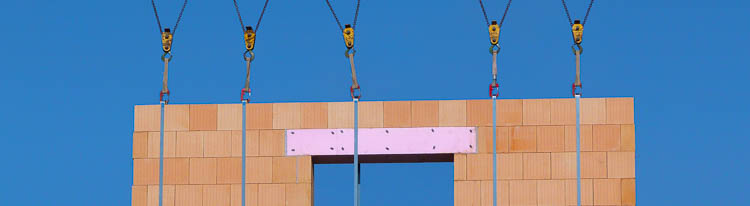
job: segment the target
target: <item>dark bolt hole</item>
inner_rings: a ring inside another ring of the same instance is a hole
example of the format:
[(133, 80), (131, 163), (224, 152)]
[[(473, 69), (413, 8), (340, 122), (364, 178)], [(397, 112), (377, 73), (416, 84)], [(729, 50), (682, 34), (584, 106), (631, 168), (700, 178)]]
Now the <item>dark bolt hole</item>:
[(330, 150), (334, 150), (334, 148), (332, 147), (330, 147)]
[(331, 132), (332, 135), (336, 133), (332, 131)]
[(295, 134), (295, 132), (291, 132), (291, 134)]
[(296, 149), (292, 149), (290, 150), (294, 152), (295, 150)]
[(386, 150), (389, 150), (389, 147), (385, 147)]
[(385, 130), (386, 133), (389, 133), (389, 130)]
[(433, 150), (436, 149), (436, 146), (433, 146), (432, 148)]
[(473, 148), (473, 146), (471, 145), (468, 146), (471, 148)]
[(435, 130), (433, 129), (431, 129), (431, 132), (435, 132)]
[(470, 129), (470, 133), (473, 133), (473, 130)]
[(343, 133), (343, 130), (340, 130), (340, 133)]
[(344, 151), (344, 147), (341, 147), (341, 150)]

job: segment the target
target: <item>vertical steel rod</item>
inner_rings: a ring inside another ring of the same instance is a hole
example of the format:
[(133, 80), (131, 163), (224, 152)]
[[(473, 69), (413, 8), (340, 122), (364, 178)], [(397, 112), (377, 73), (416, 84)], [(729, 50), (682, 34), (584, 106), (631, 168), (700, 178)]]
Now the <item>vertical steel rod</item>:
[(576, 93), (575, 97), (576, 101), (576, 161), (577, 170), (576, 168), (577, 176), (577, 205), (580, 206), (581, 204), (581, 162), (580, 153), (581, 149), (580, 142), (580, 100), (581, 95)]
[(354, 167), (354, 206), (360, 206), (360, 178), (359, 176), (360, 172), (359, 168), (358, 141), (358, 99), (355, 98), (353, 101), (354, 105), (354, 159), (354, 163), (353, 161)]
[(165, 105), (166, 101), (160, 101), (160, 143), (159, 176), (159, 206), (162, 206), (163, 192), (163, 181), (164, 171), (163, 167), (164, 163), (164, 123)]
[(493, 148), (493, 201), (493, 206), (497, 206), (498, 199), (497, 194), (497, 158), (496, 127), (496, 96), (492, 95), (492, 103), (493, 110), (492, 108), (493, 122), (492, 130), (493, 142), (492, 140)]
[(246, 172), (246, 106), (247, 102), (246, 100), (242, 100), (242, 173), (241, 198), (242, 206), (246, 205)]

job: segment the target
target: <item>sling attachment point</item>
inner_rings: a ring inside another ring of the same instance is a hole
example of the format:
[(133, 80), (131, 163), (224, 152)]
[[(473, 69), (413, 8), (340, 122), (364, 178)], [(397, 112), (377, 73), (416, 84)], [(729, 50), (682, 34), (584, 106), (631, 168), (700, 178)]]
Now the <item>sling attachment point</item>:
[(248, 51), (252, 51), (254, 48), (256, 34), (252, 27), (251, 26), (247, 26), (245, 29), (244, 36), (246, 46), (246, 50)]
[(497, 21), (493, 20), (491, 24), (490, 24), (488, 28), (490, 39), (491, 46), (490, 48), (490, 52), (492, 52), (493, 48), (494, 47), (498, 47), (499, 41), (500, 28), (498, 24), (497, 25)]
[(171, 47), (173, 38), (173, 34), (171, 32), (169, 28), (165, 28), (163, 32), (161, 34), (162, 38), (162, 47), (164, 52), (167, 53), (171, 52)]
[(580, 20), (575, 20), (572, 26), (572, 33), (574, 40), (575, 44), (576, 44), (580, 45), (582, 41), (583, 29), (584, 29), (583, 24), (581, 24)]
[(342, 33), (346, 46), (348, 49), (352, 49), (354, 45), (354, 29), (352, 28), (350, 24), (345, 24), (345, 28), (343, 29)]

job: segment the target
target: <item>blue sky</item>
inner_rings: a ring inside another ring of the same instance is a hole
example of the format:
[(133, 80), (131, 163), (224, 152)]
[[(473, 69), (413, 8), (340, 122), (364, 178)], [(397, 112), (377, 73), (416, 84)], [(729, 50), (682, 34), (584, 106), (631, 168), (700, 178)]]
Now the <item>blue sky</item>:
[[(157, 104), (161, 81), (160, 40), (149, 1), (34, 1), (6, 0), (0, 8), (0, 88), (4, 100), (0, 102), (0, 174), (4, 176), (0, 192), (2, 205), (128, 205), (132, 180), (131, 139), (134, 104)], [(746, 20), (750, 18), (750, 2), (722, 0), (711, 1), (683, 0), (642, 1), (604, 0), (596, 2), (584, 32), (583, 77), (585, 97), (635, 96), (637, 191), (639, 205), (738, 205), (744, 202), (749, 181), (747, 122), (750, 115), (748, 100), (750, 29)], [(477, 1), (363, 0), (357, 28), (357, 64), (364, 100), (487, 99), (487, 86), (491, 78), (486, 27)], [(287, 1), (272, 0), (259, 32), (251, 84), (254, 102), (350, 101), (348, 89), (350, 81), (341, 35), (323, 0)], [(175, 37), (169, 84), (173, 103), (237, 103), (244, 76), (242, 35), (231, 1), (190, 1)], [(559, 1), (517, 1), (513, 4), (501, 32), (500, 77), (502, 98), (538, 98), (569, 97), (574, 68), (569, 27)], [(400, 192), (422, 187), (436, 205), (452, 205), (450, 182), (450, 163), (415, 165), (366, 165), (363, 169), (363, 202), (372, 205), (411, 205), (424, 203), (426, 196), (410, 196)], [(316, 166), (316, 178), (330, 185), (316, 185), (316, 205), (349, 205), (351, 165)], [(160, 0), (158, 4), (163, 23), (171, 28), (181, 0)], [(263, 1), (239, 1), (246, 22), (255, 22)], [(351, 22), (354, 6), (353, 0), (333, 0), (334, 6), (343, 22)], [(506, 1), (485, 0), (490, 18), (499, 18)], [(582, 16), (588, 0), (567, 0), (573, 16)], [(385, 182), (385, 176), (396, 177), (406, 185), (403, 190), (389, 190), (396, 182)]]

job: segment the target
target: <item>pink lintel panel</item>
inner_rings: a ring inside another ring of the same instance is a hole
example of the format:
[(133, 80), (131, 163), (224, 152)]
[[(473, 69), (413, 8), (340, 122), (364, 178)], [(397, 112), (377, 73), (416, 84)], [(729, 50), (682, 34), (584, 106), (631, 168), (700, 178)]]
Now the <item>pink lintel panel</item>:
[[(374, 154), (430, 154), (453, 153), (476, 153), (476, 127), (425, 127), (423, 128), (365, 128), (359, 129), (359, 154), (369, 155)], [(353, 155), (354, 134), (352, 129), (300, 129), (286, 131), (286, 156), (311, 155)]]

